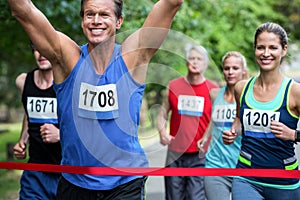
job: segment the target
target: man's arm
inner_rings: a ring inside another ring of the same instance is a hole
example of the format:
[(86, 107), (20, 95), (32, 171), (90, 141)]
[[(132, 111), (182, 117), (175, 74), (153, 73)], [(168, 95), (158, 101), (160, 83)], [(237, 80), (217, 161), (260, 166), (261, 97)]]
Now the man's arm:
[[(212, 119), (211, 119), (206, 129), (204, 134), (201, 139), (197, 141), (197, 145), (198, 149), (202, 152), (204, 152), (204, 149), (203, 148), (211, 136), (212, 132), (212, 125), (213, 127)], [(219, 91), (220, 91), (220, 88), (212, 88), (210, 91), (210, 97), (212, 104), (213, 104), (217, 96)]]
[(65, 35), (55, 30), (46, 17), (30, 0), (6, 0), (10, 6), (12, 14), (22, 26), (28, 35), (37, 50), (51, 62), (53, 67), (54, 77), (56, 83), (62, 82), (65, 79), (72, 69), (77, 61), (80, 55), (80, 50), (76, 43), (69, 38)]
[(160, 137), (160, 143), (163, 145), (169, 145), (172, 141), (175, 138), (169, 134), (166, 129), (167, 129), (168, 118), (168, 114), (170, 110), (170, 106), (169, 103), (168, 98), (166, 98), (163, 104), (157, 117), (157, 127)]
[(27, 144), (28, 142), (29, 137), (28, 130), (28, 117), (25, 113), (24, 115), (22, 125), (20, 140), (21, 142), (22, 140), (24, 144)]
[[(23, 119), (20, 137), (18, 142), (15, 145), (13, 149), (14, 151), (14, 156), (18, 159), (25, 159), (26, 157), (26, 145), (28, 141), (29, 136), (28, 131), (28, 124), (27, 115), (25, 112)], [(22, 73), (16, 78), (15, 83), (17, 88), (20, 94), (22, 95), (24, 88), (25, 82), (27, 75), (26, 73)]]
[(19, 75), (18, 76), (15, 81), (16, 86), (20, 94), (22, 95), (24, 87), (25, 82), (27, 75), (26, 73), (22, 73)]
[(161, 45), (167, 35), (170, 28), (175, 15), (179, 9), (184, 0), (159, 0), (153, 7), (141, 28), (126, 39), (126, 40), (123, 44), (122, 51), (125, 62), (128, 68), (137, 82), (144, 83), (147, 69), (147, 65), (154, 54)]
[(28, 140), (29, 136), (28, 131), (28, 125), (27, 116), (28, 115), (24, 114), (22, 126), (20, 138), (19, 140), (15, 145), (13, 149), (14, 153), (14, 156), (18, 159), (25, 159), (26, 157), (26, 147)]

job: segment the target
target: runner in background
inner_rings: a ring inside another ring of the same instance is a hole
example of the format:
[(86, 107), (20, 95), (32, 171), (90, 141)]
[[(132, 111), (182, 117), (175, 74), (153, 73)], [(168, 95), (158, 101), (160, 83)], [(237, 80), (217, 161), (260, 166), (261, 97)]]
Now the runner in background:
[[(210, 96), (213, 103), (212, 112), (212, 118), (204, 135), (197, 143), (200, 153), (205, 151), (203, 148), (211, 137), (209, 147), (206, 154), (206, 161), (205, 168), (235, 168), (240, 151), (241, 141), (241, 136), (238, 137), (232, 145), (225, 145), (222, 140), (222, 134), (224, 130), (228, 130), (231, 126), (236, 116), (236, 104), (234, 96), (234, 87), (236, 83), (244, 78), (247, 78), (248, 70), (245, 57), (241, 53), (234, 51), (229, 51), (222, 57), (222, 70), (226, 84), (226, 85), (221, 88), (211, 89)], [(227, 200), (231, 199), (232, 181), (232, 177), (222, 176), (205, 176), (204, 181), (205, 193), (208, 200)]]
[[(20, 74), (16, 79), (16, 85), (22, 96), (22, 101), (25, 112), (22, 127), (20, 139), (14, 147), (14, 154), (17, 159), (25, 159), (27, 155), (27, 144), (29, 144), (28, 152), (29, 150), (29, 163), (50, 164), (60, 164), (61, 158), (60, 136), (59, 133), (57, 115), (57, 106), (56, 95), (53, 88), (53, 76), (51, 63), (36, 50), (32, 43), (31, 44), (32, 51), (37, 65), (37, 68), (30, 72)], [(24, 171), (21, 177), (20, 184), (21, 184), (20, 195), (20, 200), (35, 199), (52, 200), (56, 199), (56, 192), (60, 174), (34, 171)]]
[[(197, 143), (202, 137), (210, 121), (212, 105), (209, 95), (210, 90), (218, 87), (215, 83), (205, 78), (204, 73), (208, 66), (209, 62), (208, 53), (204, 47), (191, 44), (186, 44), (186, 64), (188, 71), (187, 75), (176, 79), (169, 82), (168, 89), (168, 96), (165, 100), (157, 118), (157, 126), (160, 136), (160, 143), (168, 146), (166, 162), (166, 167), (177, 167), (200, 168), (205, 166), (205, 154), (199, 158)], [(165, 176), (165, 182), (166, 200), (181, 200), (185, 199), (194, 200), (205, 200), (203, 177), (198, 176)], [(170, 135), (166, 130), (169, 114), (171, 111), (170, 126)]]

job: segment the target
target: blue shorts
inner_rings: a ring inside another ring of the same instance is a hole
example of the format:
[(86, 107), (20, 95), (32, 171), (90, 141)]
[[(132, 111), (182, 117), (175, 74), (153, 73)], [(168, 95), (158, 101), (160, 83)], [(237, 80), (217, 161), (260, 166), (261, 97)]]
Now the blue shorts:
[(280, 189), (262, 186), (260, 185), (251, 183), (246, 180), (238, 178), (234, 178), (233, 180), (232, 187), (232, 199), (235, 200), (261, 200), (265, 199), (280, 200), (293, 200), (300, 199), (300, 187), (297, 188), (292, 190), (284, 189)]
[(34, 171), (24, 171), (23, 173), (20, 181), (21, 187), (19, 195), (20, 195), (20, 200), (26, 200), (30, 199), (39, 200), (55, 200), (56, 198), (56, 193), (59, 180), (61, 176), (60, 174), (54, 173), (49, 173)]

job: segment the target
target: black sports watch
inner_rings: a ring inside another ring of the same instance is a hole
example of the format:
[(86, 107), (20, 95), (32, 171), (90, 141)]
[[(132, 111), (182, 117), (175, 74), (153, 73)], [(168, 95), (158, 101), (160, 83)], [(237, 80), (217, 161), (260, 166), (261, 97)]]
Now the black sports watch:
[(300, 130), (295, 130), (295, 142), (300, 142)]

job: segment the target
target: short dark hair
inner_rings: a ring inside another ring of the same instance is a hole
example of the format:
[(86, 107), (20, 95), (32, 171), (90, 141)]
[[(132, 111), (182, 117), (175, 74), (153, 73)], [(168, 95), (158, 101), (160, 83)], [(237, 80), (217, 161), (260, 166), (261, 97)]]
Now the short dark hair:
[[(115, 14), (118, 20), (122, 15), (123, 5), (123, 0), (113, 0), (115, 5)], [(80, 16), (83, 17), (84, 15), (84, 3), (88, 0), (81, 0), (81, 5)]]

